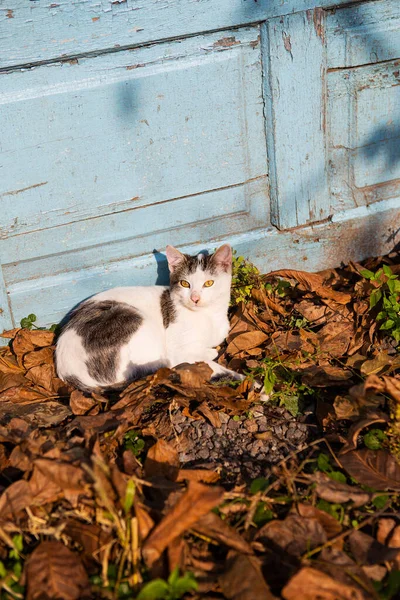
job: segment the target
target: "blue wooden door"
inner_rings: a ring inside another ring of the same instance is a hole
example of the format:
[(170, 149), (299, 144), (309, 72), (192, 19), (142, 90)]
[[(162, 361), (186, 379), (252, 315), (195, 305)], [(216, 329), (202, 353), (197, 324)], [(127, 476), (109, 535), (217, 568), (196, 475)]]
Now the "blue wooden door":
[(228, 241), (266, 271), (281, 267), (318, 269), (389, 250), (399, 241), (400, 138), (399, 66), (400, 62), (400, 9), (396, 0), (364, 2), (347, 6), (345, 1), (310, 0), (111, 0), (50, 3), (43, 0), (0, 1), (0, 190), (1, 326), (10, 327), (32, 311), (38, 315), (41, 325), (58, 321), (74, 304), (91, 294), (111, 286), (163, 282), (165, 271), (161, 253), (168, 242), (192, 253)]

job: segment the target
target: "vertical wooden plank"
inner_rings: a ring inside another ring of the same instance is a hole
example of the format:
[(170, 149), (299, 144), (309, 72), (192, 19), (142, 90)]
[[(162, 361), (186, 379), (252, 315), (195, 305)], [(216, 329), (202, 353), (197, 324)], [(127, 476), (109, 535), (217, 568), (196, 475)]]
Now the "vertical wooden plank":
[(272, 223), (281, 230), (323, 220), (330, 215), (325, 146), (325, 122), (326, 94), (325, 89), (326, 59), (324, 27), (324, 14), (321, 8), (272, 19), (263, 25), (262, 36), (264, 80), (264, 95), (266, 107), (266, 128), (271, 185)]
[[(0, 332), (12, 328), (14, 325), (10, 310), (6, 288), (2, 270), (0, 265)], [(6, 345), (9, 341), (0, 337), (0, 347)]]

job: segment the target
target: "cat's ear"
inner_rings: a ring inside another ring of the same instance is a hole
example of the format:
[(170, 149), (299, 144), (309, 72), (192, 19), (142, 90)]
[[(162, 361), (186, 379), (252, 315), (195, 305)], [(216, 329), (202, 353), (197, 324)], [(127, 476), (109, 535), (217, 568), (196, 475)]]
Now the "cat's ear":
[(212, 258), (213, 263), (219, 267), (226, 272), (230, 271), (232, 267), (232, 250), (229, 244), (225, 244), (217, 249)]
[(185, 256), (178, 250), (172, 246), (168, 245), (167, 247), (166, 245), (166, 253), (169, 269), (171, 273), (175, 271), (178, 266), (185, 260)]

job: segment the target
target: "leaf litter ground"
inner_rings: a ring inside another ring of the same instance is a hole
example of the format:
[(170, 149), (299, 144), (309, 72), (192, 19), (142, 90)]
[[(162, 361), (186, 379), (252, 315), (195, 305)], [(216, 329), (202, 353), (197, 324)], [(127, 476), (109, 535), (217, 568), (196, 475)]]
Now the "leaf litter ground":
[(210, 369), (204, 364), (165, 368), (111, 396), (89, 395), (67, 386), (56, 376), (53, 359), (55, 333), (34, 328), (34, 314), (27, 317), (22, 327), (2, 334), (11, 341), (0, 353), (0, 597), (34, 600), (108, 598), (168, 599), (191, 598), (250, 600), (281, 598), (288, 600), (388, 599), (400, 597), (400, 419), (399, 292), (400, 256), (394, 255), (315, 274), (286, 269), (264, 276), (239, 257), (234, 260), (235, 271), (230, 335), (220, 350), (219, 362), (247, 374), (246, 380), (237, 385), (227, 382), (209, 383)]

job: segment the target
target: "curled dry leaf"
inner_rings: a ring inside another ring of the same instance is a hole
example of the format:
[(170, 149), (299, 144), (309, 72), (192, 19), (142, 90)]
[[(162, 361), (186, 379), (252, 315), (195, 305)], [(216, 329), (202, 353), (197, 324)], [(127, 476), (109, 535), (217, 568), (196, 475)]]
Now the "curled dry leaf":
[(317, 484), (315, 490), (317, 496), (329, 502), (336, 503), (343, 503), (351, 501), (355, 507), (361, 506), (367, 503), (372, 499), (373, 495), (356, 487), (330, 479), (325, 473), (317, 472), (313, 475), (313, 479)]
[(213, 512), (209, 512), (198, 520), (193, 526), (194, 531), (219, 542), (220, 543), (239, 552), (246, 554), (253, 554), (252, 548), (236, 530), (231, 527)]
[(3, 492), (0, 497), (0, 522), (10, 520), (12, 519), (17, 521), (22, 511), (31, 505), (33, 497), (29, 483), (24, 480), (20, 480), (13, 483), (7, 488)]
[(366, 415), (366, 417), (352, 424), (348, 432), (347, 441), (341, 449), (339, 454), (342, 455), (348, 452), (357, 448), (357, 441), (358, 437), (363, 429), (373, 424), (378, 423), (386, 423), (390, 418), (384, 413), (377, 413), (379, 412)]
[[(30, 383), (21, 372), (13, 372), (8, 372), (6, 373), (0, 372), (0, 393), (8, 389), (26, 385)], [(1, 401), (1, 394), (0, 399)]]
[(151, 477), (160, 476), (175, 481), (177, 477), (179, 469), (179, 460), (178, 453), (173, 446), (163, 439), (159, 439), (148, 451), (144, 467), (146, 476)]
[(365, 565), (373, 565), (392, 561), (396, 559), (399, 554), (400, 550), (395, 548), (389, 548), (376, 540), (371, 536), (359, 530), (354, 530), (349, 537), (349, 542), (351, 551), (358, 564)]
[(90, 396), (85, 395), (85, 394), (78, 390), (74, 390), (71, 394), (69, 403), (71, 410), (74, 415), (84, 415), (90, 412), (97, 415), (100, 409), (96, 401)]
[(53, 347), (45, 347), (40, 349), (37, 349), (24, 355), (23, 360), (23, 364), (24, 368), (28, 370), (33, 367), (45, 363), (52, 364), (54, 359), (54, 351)]
[(152, 566), (172, 540), (193, 526), (196, 521), (220, 503), (223, 497), (223, 490), (217, 486), (212, 488), (196, 482), (189, 482), (188, 488), (182, 495), (174, 506), (156, 527), (147, 539), (142, 550), (144, 558), (148, 566)]
[(56, 376), (54, 364), (41, 364), (33, 367), (26, 373), (26, 377), (36, 386), (38, 386), (42, 388), (51, 394), (55, 394), (56, 390), (54, 386), (54, 381), (56, 378)]
[(229, 344), (226, 350), (226, 353), (232, 356), (242, 351), (248, 350), (259, 346), (265, 342), (268, 338), (267, 334), (257, 330), (253, 330), (255, 331), (251, 331), (237, 335)]
[(328, 539), (334, 537), (340, 533), (342, 529), (341, 524), (333, 517), (326, 512), (315, 507), (307, 504), (299, 503), (296, 507), (297, 512), (301, 517), (310, 518), (316, 519), (320, 524), (323, 528), (326, 534)]
[(185, 363), (176, 367), (175, 367), (174, 371), (178, 373), (180, 378), (181, 384), (185, 387), (196, 388), (200, 388), (207, 382), (211, 379), (212, 374), (212, 370), (208, 364), (202, 362), (201, 363), (191, 364)]
[(313, 292), (322, 298), (325, 298), (333, 300), (339, 304), (346, 304), (351, 302), (352, 298), (351, 294), (337, 291), (329, 287), (324, 287), (324, 278), (320, 275), (316, 273), (309, 273), (304, 271), (300, 271), (287, 269), (281, 269), (283, 270), (274, 271), (268, 274), (267, 278), (278, 277), (296, 280), (305, 290)]
[(262, 543), (267, 548), (271, 548), (271, 543), (282, 550), (293, 556), (299, 557), (307, 551), (312, 549), (317, 546), (323, 544), (327, 541), (327, 535), (319, 520), (312, 518), (302, 517), (295, 514), (291, 514), (283, 520), (273, 520), (264, 525), (256, 534), (255, 539)]
[(236, 551), (231, 551), (228, 555), (225, 573), (219, 577), (219, 582), (225, 598), (232, 600), (274, 600), (275, 598), (265, 580), (262, 573), (259, 562), (254, 556), (237, 553)]
[(296, 574), (289, 581), (282, 591), (282, 597), (287, 600), (365, 600), (365, 596), (360, 588), (347, 585), (338, 581), (326, 574), (316, 569), (309, 567), (304, 567)]
[(379, 450), (375, 451), (366, 449), (354, 450), (343, 455), (340, 459), (344, 469), (355, 479), (362, 484), (370, 487), (378, 491), (385, 490), (391, 490), (400, 491), (400, 466), (392, 455), (383, 450)]
[(88, 577), (79, 557), (60, 542), (56, 541), (44, 541), (34, 550), (26, 562), (25, 571), (27, 586), (27, 600), (43, 600), (47, 598), (62, 600), (83, 600), (91, 597)]
[(207, 469), (180, 469), (177, 475), (176, 481), (199, 481), (210, 484), (217, 482), (220, 478), (220, 474), (215, 471)]

